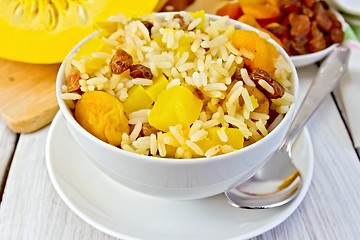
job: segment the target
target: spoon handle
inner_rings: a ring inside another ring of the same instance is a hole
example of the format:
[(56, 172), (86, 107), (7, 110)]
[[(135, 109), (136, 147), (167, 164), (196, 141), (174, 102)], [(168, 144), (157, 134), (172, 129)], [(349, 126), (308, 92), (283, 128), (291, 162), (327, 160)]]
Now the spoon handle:
[(305, 97), (303, 102), (296, 113), (288, 131), (284, 139), (283, 147), (288, 147), (289, 145), (295, 138), (328, 94), (334, 89), (341, 78), (346, 71), (350, 52), (350, 50), (344, 47), (340, 46), (333, 51), (323, 62), (320, 67), (317, 74), (308, 91)]

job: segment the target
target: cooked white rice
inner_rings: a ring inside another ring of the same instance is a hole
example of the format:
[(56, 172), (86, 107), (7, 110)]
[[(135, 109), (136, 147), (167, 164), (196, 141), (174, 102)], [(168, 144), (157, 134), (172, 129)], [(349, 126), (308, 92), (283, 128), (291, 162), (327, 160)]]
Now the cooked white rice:
[[(213, 156), (218, 153), (221, 149), (222, 146), (221, 145), (217, 145), (213, 147), (212, 147), (206, 151), (204, 155), (207, 157), (209, 157)], [(231, 151), (233, 150), (232, 148)]]

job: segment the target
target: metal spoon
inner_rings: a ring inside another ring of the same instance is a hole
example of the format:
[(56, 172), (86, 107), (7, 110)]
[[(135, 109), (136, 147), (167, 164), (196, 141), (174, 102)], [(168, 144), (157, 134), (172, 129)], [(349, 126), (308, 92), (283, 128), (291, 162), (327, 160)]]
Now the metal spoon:
[(245, 182), (225, 192), (225, 194), (230, 204), (236, 207), (255, 209), (271, 208), (283, 205), (296, 197), (301, 187), (301, 174), (292, 163), (291, 148), (293, 142), (306, 123), (328, 94), (334, 89), (346, 70), (350, 51), (346, 48), (342, 47), (338, 47), (331, 53), (321, 65), (317, 74), (302, 104), (299, 109), (295, 114), (293, 121), (286, 135), (282, 144), (261, 168), (258, 172)]

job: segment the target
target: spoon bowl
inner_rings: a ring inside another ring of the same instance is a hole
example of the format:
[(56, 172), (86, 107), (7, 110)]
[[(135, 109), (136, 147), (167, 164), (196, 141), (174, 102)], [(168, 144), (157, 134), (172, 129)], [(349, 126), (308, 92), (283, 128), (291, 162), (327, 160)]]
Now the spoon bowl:
[(250, 178), (245, 182), (225, 192), (225, 194), (230, 204), (236, 207), (256, 209), (270, 208), (280, 206), (294, 199), (297, 195), (301, 186), (301, 174), (297, 169), (292, 162), (291, 151), (291, 147), (293, 142), (299, 133), (327, 95), (333, 90), (347, 69), (348, 60), (350, 52), (349, 49), (340, 46), (331, 53), (321, 65), (317, 74), (304, 100), (299, 109), (295, 114), (289, 129), (284, 138), (283, 142), (280, 146), (267, 160), (257, 173)]
[(280, 206), (290, 201), (296, 197), (301, 185), (301, 174), (293, 164), (290, 154), (285, 148), (280, 148), (275, 154), (271, 156), (261, 169), (246, 182), (226, 192), (225, 194), (229, 200), (230, 204), (236, 207), (249, 208), (270, 208)]

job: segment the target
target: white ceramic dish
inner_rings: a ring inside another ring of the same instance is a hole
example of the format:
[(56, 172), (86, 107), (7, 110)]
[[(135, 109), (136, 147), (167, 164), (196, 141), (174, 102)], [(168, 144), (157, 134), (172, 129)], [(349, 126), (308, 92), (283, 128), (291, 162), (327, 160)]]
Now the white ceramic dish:
[(256, 236), (271, 229), (285, 220), (299, 205), (303, 199), (309, 187), (312, 178), (314, 159), (310, 137), (306, 129), (299, 136), (293, 147), (294, 163), (300, 171), (303, 177), (303, 187), (297, 197), (288, 204), (274, 209), (258, 210), (237, 209), (229, 205), (223, 194), (198, 200), (180, 201), (160, 199), (139, 193), (124, 187), (103, 174), (84, 153), (68, 131), (63, 117), (59, 112), (51, 124), (46, 147), (46, 161), (50, 178), (57, 192), (67, 205), (80, 217), (94, 227), (108, 234), (123, 240), (133, 239), (160, 240), (172, 240), (195, 239), (199, 240), (226, 239), (245, 239)]
[[(257, 171), (268, 155), (277, 148), (286, 132), (291, 122), (295, 109), (296, 104), (292, 104), (289, 110), (277, 127), (261, 140), (245, 148), (238, 151), (209, 158), (187, 159), (170, 159), (146, 156), (132, 153), (115, 147), (100, 140), (89, 133), (78, 124), (63, 100), (59, 97), (62, 93), (61, 88), (65, 82), (64, 75), (65, 64), (62, 64), (57, 77), (56, 92), (60, 109), (66, 120), (67, 125), (75, 140), (79, 143), (80, 147), (86, 151), (96, 165), (105, 173), (113, 179), (126, 186), (137, 191), (151, 195), (180, 200), (201, 198), (215, 195), (221, 193), (234, 186), (246, 180)], [(292, 69), (291, 79), (294, 96), (297, 98), (298, 92), (298, 78), (296, 70), (286, 52), (275, 41), (270, 40), (277, 48), (278, 51), (290, 65)], [(234, 20), (229, 20), (229, 24), (233, 24), (238, 28), (258, 31), (253, 28)], [(75, 53), (85, 42), (94, 35), (90, 35), (76, 46), (69, 54)], [(212, 15), (205, 15), (209, 20), (216, 20), (222, 17)], [(175, 14), (173, 13), (158, 13), (158, 18), (164, 18), (168, 14)]]
[(302, 55), (292, 56), (290, 57), (293, 62), (294, 66), (298, 68), (299, 67), (303, 67), (308, 65), (313, 64), (321, 60), (325, 57), (331, 52), (338, 46), (338, 44), (334, 44), (321, 51), (313, 53)]
[[(302, 67), (313, 64), (323, 59), (324, 58), (336, 48), (339, 44), (338, 43), (334, 44), (321, 51), (313, 53), (301, 55), (293, 56), (289, 56), (292, 61), (295, 67)], [(344, 32), (345, 30), (346, 22), (340, 13), (333, 9), (332, 8), (332, 12), (334, 12), (337, 18), (341, 23), (343, 27)]]

